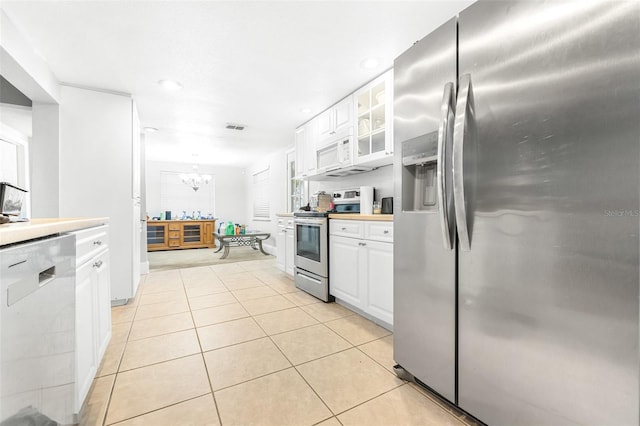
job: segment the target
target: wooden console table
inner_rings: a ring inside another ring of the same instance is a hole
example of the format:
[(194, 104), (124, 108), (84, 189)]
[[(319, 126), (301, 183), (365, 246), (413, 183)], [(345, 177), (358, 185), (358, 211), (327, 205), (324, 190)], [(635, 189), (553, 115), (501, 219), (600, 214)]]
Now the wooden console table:
[(219, 259), (224, 259), (228, 256), (230, 247), (246, 246), (251, 247), (255, 250), (260, 250), (263, 254), (268, 255), (263, 249), (262, 245), (262, 241), (270, 237), (270, 233), (264, 233), (254, 232), (256, 233), (251, 233), (235, 235), (222, 235), (215, 233), (212, 235), (220, 242), (220, 246), (216, 252), (216, 253), (224, 249), (223, 255)]
[(151, 220), (147, 221), (147, 251), (199, 248), (216, 248), (215, 241), (213, 237), (213, 232), (215, 229), (215, 219), (211, 220), (172, 220), (166, 221)]

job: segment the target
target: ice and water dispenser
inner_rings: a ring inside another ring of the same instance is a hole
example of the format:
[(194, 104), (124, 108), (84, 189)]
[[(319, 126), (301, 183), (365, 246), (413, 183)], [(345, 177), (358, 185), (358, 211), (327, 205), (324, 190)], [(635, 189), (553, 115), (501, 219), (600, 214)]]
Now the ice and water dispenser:
[(437, 191), (436, 187), (437, 171), (438, 130), (405, 141), (401, 143), (402, 155), (402, 211), (437, 211)]

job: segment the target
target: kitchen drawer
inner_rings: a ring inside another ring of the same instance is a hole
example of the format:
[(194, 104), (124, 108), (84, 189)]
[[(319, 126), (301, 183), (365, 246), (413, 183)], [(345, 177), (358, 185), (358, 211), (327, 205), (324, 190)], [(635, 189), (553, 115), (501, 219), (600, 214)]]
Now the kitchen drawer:
[(79, 266), (91, 258), (96, 254), (108, 246), (108, 228), (107, 224), (102, 226), (71, 232), (76, 236), (76, 266)]
[(178, 239), (170, 239), (169, 242), (169, 247), (179, 247), (180, 245), (180, 240)]
[(358, 238), (362, 238), (364, 235), (363, 224), (361, 221), (345, 220), (338, 220), (332, 219), (329, 221), (330, 227), (330, 234), (333, 235), (349, 237)]
[(293, 229), (294, 227), (294, 223), (293, 219), (288, 219), (286, 223), (286, 228), (289, 229)]
[(180, 223), (169, 223), (168, 226), (169, 230), (175, 231), (179, 231), (181, 226)]
[(364, 234), (364, 238), (370, 240), (386, 242), (393, 242), (393, 222), (384, 222), (368, 221), (364, 223), (365, 229)]
[(169, 238), (172, 239), (179, 239), (180, 237), (180, 232), (178, 231), (170, 231), (169, 234)]

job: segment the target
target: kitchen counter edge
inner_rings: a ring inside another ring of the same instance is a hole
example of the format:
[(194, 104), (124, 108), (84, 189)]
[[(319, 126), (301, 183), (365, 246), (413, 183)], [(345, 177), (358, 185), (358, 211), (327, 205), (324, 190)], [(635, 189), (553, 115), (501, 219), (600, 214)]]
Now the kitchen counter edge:
[(28, 222), (7, 223), (0, 225), (0, 246), (18, 243), (47, 236), (89, 228), (109, 223), (109, 217), (92, 217), (90, 218), (38, 218), (32, 219)]

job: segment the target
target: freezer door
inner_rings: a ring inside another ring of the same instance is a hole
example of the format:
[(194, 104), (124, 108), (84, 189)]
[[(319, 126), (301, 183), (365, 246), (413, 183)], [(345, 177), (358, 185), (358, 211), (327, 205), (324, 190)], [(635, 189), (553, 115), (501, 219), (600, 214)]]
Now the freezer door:
[(640, 3), (636, 1), (575, 2), (481, 1), (459, 14), (459, 73), (465, 86), (464, 75), (469, 75), (473, 104), (467, 122), (469, 157), (475, 157), (476, 171), (464, 169), (464, 177), (470, 251), (459, 252), (459, 406), (490, 425), (637, 425), (639, 421), (639, 263), (640, 55)]
[[(451, 20), (396, 59), (394, 66), (394, 136), (395, 146), (394, 171), (396, 204), (394, 214), (394, 358), (402, 367), (448, 400), (455, 402), (455, 312), (456, 308), (455, 277), (455, 237), (450, 243), (450, 248), (444, 248), (443, 217), (439, 195), (443, 195), (445, 203), (450, 204), (451, 196), (437, 191), (438, 175), (438, 136), (443, 118), (443, 99), (446, 117), (449, 100), (452, 105), (455, 98), (456, 58), (456, 20)], [(453, 227), (455, 223), (449, 222), (448, 226)]]

